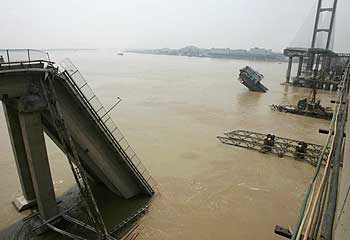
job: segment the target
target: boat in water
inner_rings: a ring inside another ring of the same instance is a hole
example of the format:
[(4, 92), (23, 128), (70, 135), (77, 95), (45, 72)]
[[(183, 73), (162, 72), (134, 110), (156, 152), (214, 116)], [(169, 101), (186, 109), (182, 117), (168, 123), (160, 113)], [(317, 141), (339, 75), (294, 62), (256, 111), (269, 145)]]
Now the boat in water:
[(304, 98), (299, 100), (297, 104), (298, 105), (278, 105), (272, 104), (270, 108), (274, 111), (284, 112), (289, 113), (301, 115), (317, 118), (329, 120), (331, 120), (333, 116), (333, 112), (331, 108), (329, 107), (323, 107), (320, 102), (321, 101), (316, 99), (316, 90), (314, 87), (311, 94), (311, 98)]

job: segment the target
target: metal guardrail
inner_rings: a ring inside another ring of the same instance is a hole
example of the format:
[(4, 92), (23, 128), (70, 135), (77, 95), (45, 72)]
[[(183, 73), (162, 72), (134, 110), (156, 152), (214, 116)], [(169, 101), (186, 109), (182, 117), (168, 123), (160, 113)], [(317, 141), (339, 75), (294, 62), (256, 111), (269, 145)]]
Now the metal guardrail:
[(50, 58), (48, 53), (39, 50), (27, 49), (0, 49), (0, 63), (1, 65), (5, 64), (22, 63), (28, 63), (41, 61), (44, 62), (51, 62)]
[(327, 193), (327, 197), (326, 204), (322, 221), (322, 225), (321, 232), (322, 239), (333, 239), (333, 235), (335, 222), (335, 217), (337, 209), (338, 196), (339, 186), (339, 181), (341, 170), (341, 161), (343, 158), (344, 154), (345, 130), (347, 126), (349, 99), (350, 70), (350, 65), (344, 66), (342, 91), (339, 103), (340, 105), (334, 134), (334, 148), (332, 149), (332, 153), (331, 160), (333, 165), (328, 177), (329, 188)]
[(94, 114), (95, 120), (105, 129), (105, 133), (108, 138), (114, 143), (122, 155), (127, 164), (133, 169), (137, 176), (144, 184), (148, 189), (150, 193), (154, 193), (153, 187), (156, 186), (156, 183), (139, 159), (137, 155), (110, 116), (90, 87), (84, 78), (74, 64), (67, 58), (60, 63), (60, 66), (64, 69), (75, 85), (76, 89), (81, 96), (87, 103), (90, 107)]
[[(316, 170), (306, 191), (304, 199), (296, 225), (293, 232), (288, 229), (278, 226), (275, 229), (275, 233), (293, 240), (306, 239), (320, 239), (329, 240), (333, 239), (333, 232), (337, 228), (333, 226), (337, 223), (335, 217), (337, 209), (339, 178), (341, 171), (341, 162), (344, 152), (343, 146), (345, 139), (345, 130), (347, 123), (349, 104), (350, 74), (350, 64), (343, 68), (342, 80), (338, 92), (337, 99), (333, 102), (336, 104), (334, 110), (333, 118), (331, 122), (327, 139), (324, 149), (330, 145), (330, 150), (327, 156), (327, 161), (325, 167), (321, 169), (322, 156), (326, 154), (324, 150), (318, 162)], [(344, 161), (348, 160), (344, 158)]]

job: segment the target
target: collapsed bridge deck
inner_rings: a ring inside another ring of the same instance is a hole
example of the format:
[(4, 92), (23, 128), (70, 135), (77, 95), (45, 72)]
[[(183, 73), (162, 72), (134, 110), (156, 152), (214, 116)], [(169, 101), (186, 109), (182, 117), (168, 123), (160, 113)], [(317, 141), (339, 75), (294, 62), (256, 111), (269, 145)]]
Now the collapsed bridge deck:
[(37, 205), (39, 212), (39, 216), (42, 222), (39, 226), (38, 232), (47, 227), (66, 236), (72, 236), (72, 234), (59, 229), (53, 225), (57, 219), (62, 219), (63, 214), (58, 207), (50, 169), (44, 135), (45, 132), (66, 155), (87, 210), (94, 226), (89, 228), (93, 228), (99, 239), (111, 239), (97, 205), (90, 187), (90, 182), (101, 183), (118, 196), (127, 199), (140, 195), (153, 196), (155, 182), (109, 114), (110, 110), (105, 109), (87, 82), (70, 60), (66, 59), (58, 66), (51, 62), (47, 53), (39, 51), (27, 50), (0, 50), (0, 98), (2, 102), (23, 194), (22, 200), (15, 199), (14, 204), (19, 210)]

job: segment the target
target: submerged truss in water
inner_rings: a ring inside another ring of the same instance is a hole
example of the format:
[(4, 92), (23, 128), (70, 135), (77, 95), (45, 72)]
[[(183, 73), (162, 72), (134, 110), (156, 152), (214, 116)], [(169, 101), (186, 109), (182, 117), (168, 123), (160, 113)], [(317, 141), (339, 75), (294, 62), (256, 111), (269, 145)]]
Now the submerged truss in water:
[[(269, 153), (277, 155), (280, 157), (284, 157), (284, 156), (293, 158), (297, 160), (304, 161), (314, 166), (316, 166), (319, 158), (322, 152), (323, 146), (319, 145), (291, 139), (280, 137), (276, 137), (275, 135), (258, 133), (244, 130), (235, 130), (224, 134), (224, 136), (219, 136), (217, 137), (222, 143), (254, 150), (258, 151), (262, 153)], [(324, 163), (326, 160), (326, 155), (323, 161)]]

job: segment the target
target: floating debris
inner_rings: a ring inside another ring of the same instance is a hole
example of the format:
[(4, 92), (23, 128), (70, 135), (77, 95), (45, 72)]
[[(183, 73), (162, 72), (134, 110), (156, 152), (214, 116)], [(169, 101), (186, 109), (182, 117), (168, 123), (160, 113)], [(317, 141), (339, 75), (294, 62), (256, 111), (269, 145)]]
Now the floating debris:
[[(219, 136), (217, 137), (221, 142), (225, 144), (237, 146), (254, 150), (258, 151), (262, 153), (269, 153), (277, 155), (280, 157), (289, 157), (309, 163), (314, 166), (316, 166), (323, 149), (323, 146), (315, 144), (303, 142), (303, 141), (289, 139), (287, 138), (277, 137), (272, 134), (265, 134), (259, 133), (243, 130), (236, 130), (223, 134), (226, 136)], [(322, 163), (325, 163), (329, 150), (327, 149), (324, 155)]]
[(247, 87), (250, 91), (261, 92), (265, 92), (268, 90), (261, 82), (264, 77), (263, 75), (249, 67), (249, 66), (243, 67), (245, 68), (240, 69), (239, 79), (240, 83), (241, 83)]

